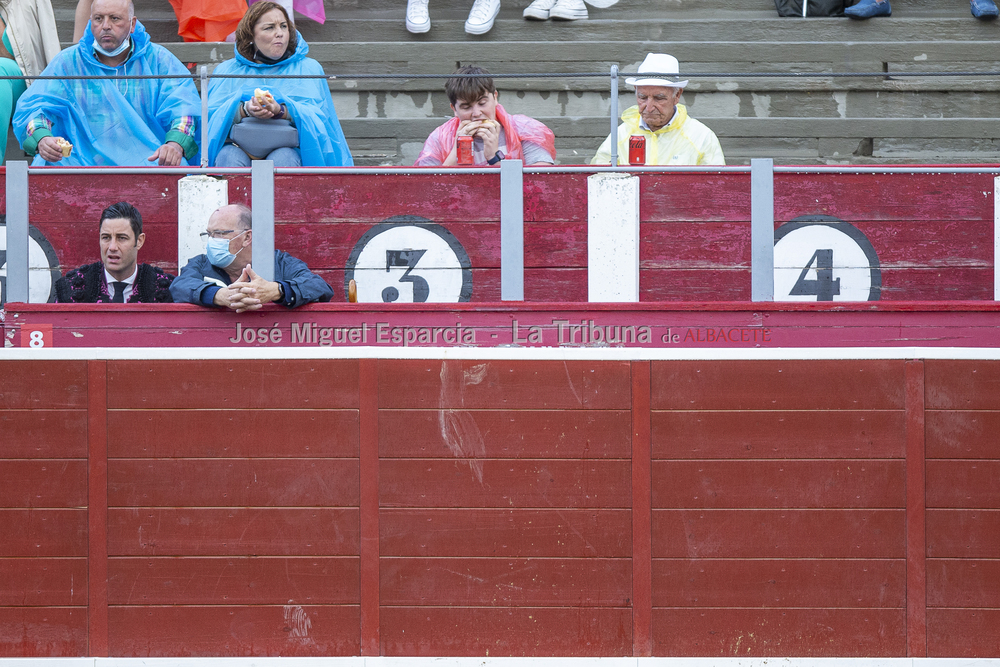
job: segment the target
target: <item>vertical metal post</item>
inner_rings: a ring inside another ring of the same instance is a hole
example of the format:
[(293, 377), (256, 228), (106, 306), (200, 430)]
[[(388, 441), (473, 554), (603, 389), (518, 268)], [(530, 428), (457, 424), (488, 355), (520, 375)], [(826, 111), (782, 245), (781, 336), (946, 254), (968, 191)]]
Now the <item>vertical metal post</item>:
[(253, 244), (252, 249), (252, 265), (255, 272), (266, 280), (274, 281), (274, 251), (275, 247), (274, 222), (274, 166), (272, 160), (252, 160), (251, 167)]
[(523, 162), (519, 160), (502, 160), (500, 164), (501, 196), (501, 299), (505, 301), (524, 301), (524, 272), (523, 167)]
[(4, 299), (7, 303), (16, 302), (28, 302), (29, 296), (29, 230), (28, 207), (28, 163), (24, 161), (9, 161), (6, 166), (6, 259), (7, 263), (6, 292)]
[(994, 180), (994, 301), (1000, 301), (1000, 176), (996, 176)]
[(208, 167), (208, 136), (207, 129), (208, 107), (208, 86), (207, 65), (200, 66), (201, 97), (201, 116), (200, 120), (201, 140), (201, 167)]
[(774, 223), (773, 182), (773, 160), (769, 158), (751, 159), (751, 248), (752, 252), (751, 277), (752, 288), (751, 295), (752, 301), (774, 301)]
[(618, 67), (616, 63), (611, 66), (611, 101), (610, 124), (611, 148), (611, 154), (610, 165), (613, 167), (618, 166), (618, 155), (617, 132), (619, 110), (618, 112), (619, 100)]

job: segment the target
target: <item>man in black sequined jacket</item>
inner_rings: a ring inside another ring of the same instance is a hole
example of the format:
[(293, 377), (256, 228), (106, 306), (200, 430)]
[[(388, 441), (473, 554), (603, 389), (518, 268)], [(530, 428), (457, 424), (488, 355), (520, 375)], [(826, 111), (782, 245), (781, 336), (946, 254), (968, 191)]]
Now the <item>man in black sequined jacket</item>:
[(175, 277), (154, 266), (137, 263), (137, 255), (145, 240), (145, 235), (142, 230), (142, 219), (138, 209), (126, 202), (119, 202), (105, 209), (102, 214), (100, 225), (100, 245), (102, 262), (86, 265), (69, 272), (56, 283), (57, 303), (172, 303), (169, 287)]

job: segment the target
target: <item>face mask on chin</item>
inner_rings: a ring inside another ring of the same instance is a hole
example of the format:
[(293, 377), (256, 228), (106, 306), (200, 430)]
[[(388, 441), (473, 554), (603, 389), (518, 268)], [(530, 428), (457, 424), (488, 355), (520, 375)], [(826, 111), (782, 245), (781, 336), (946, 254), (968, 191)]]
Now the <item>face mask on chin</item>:
[(206, 253), (211, 264), (219, 268), (224, 269), (231, 265), (236, 260), (236, 255), (229, 251), (230, 242), (250, 230), (245, 230), (231, 239), (226, 239), (208, 238)]
[(93, 46), (96, 52), (107, 57), (115, 57), (126, 51), (131, 46), (131, 38), (127, 37), (114, 51), (107, 51), (100, 46), (99, 42), (95, 41)]

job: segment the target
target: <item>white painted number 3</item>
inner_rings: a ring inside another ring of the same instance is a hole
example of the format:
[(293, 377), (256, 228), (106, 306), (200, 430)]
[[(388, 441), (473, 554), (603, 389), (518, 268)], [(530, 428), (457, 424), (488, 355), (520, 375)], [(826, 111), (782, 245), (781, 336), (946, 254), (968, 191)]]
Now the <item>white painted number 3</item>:
[(355, 245), (346, 268), (345, 285), (353, 278), (357, 285), (358, 303), (457, 303), (471, 300), (472, 274), (469, 259), (461, 243), (446, 229), (425, 219), (412, 216), (399, 216), (372, 227)]
[(881, 288), (881, 274), (877, 254), (866, 236), (856, 227), (831, 216), (801, 216), (779, 227), (775, 233), (774, 258), (774, 301), (879, 301)]

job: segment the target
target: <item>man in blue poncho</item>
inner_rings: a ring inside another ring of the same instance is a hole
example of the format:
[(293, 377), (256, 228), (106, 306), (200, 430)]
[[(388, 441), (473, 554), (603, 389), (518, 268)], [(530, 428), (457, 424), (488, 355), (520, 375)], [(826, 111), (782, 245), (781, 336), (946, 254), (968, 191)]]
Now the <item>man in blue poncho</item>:
[(60, 76), (187, 75), (176, 79), (106, 79), (102, 80), (46, 79), (36, 80), (19, 101), (13, 121), (15, 133), (25, 152), (34, 156), (33, 165), (88, 166), (135, 166), (153, 163), (166, 166), (184, 165), (199, 152), (195, 138), (196, 118), (200, 111), (200, 99), (188, 72), (181, 62), (163, 47), (152, 43), (148, 34), (137, 20), (131, 0), (93, 0), (89, 29), (78, 44), (61, 52), (44, 70), (43, 75)]

